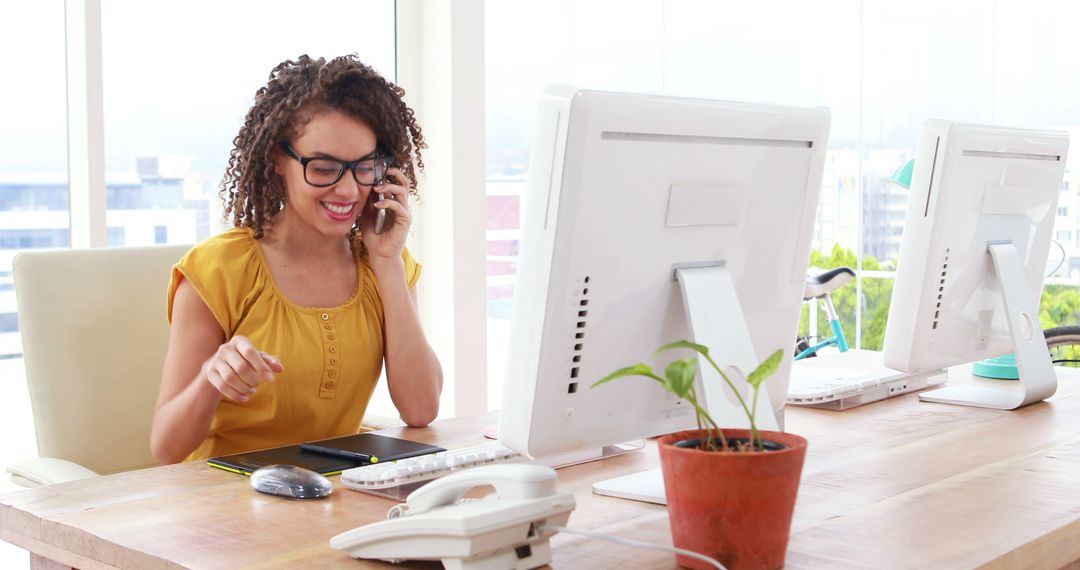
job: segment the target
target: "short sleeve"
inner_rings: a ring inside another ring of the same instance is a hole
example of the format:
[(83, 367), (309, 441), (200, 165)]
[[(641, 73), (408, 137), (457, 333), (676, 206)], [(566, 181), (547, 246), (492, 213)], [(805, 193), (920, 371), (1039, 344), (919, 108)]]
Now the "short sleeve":
[(408, 249), (404, 248), (402, 252), (402, 257), (404, 264), (405, 273), (408, 285), (410, 289), (414, 288), (419, 279), (422, 272), (423, 266), (414, 259)]
[(224, 331), (227, 338), (231, 338), (240, 320), (245, 313), (252, 292), (258, 290), (261, 277), (258, 247), (247, 228), (236, 228), (197, 244), (172, 268), (168, 292), (167, 316), (171, 324), (174, 299), (177, 288), (182, 279), (186, 279), (206, 304)]

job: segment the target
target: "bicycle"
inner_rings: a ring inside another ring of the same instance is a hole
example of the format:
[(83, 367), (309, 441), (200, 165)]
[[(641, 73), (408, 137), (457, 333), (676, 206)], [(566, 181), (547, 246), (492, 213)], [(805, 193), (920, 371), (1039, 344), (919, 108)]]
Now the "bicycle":
[(1051, 354), (1051, 360), (1055, 366), (1080, 367), (1080, 326), (1070, 325), (1049, 328), (1044, 331), (1044, 335)]
[[(830, 294), (853, 279), (855, 275), (850, 267), (839, 267), (807, 278), (804, 294), (804, 301), (819, 299), (823, 301), (833, 335), (815, 344), (810, 343), (812, 337), (800, 337), (796, 339), (795, 361), (816, 356), (818, 351), (829, 346), (836, 346), (841, 353), (849, 350), (837, 313)], [(1044, 334), (1053, 365), (1069, 367), (1080, 367), (1080, 325), (1067, 325), (1045, 329)], [(1015, 357), (1010, 354), (979, 362), (984, 368), (982, 375), (993, 378), (1006, 379), (1014, 379), (1018, 377), (1015, 365)]]
[[(797, 337), (794, 361), (816, 356), (818, 351), (829, 346), (836, 346), (840, 352), (847, 352), (849, 348), (837, 313), (830, 294), (837, 289), (851, 281), (855, 276), (855, 271), (848, 267), (839, 267), (807, 278), (804, 293), (804, 301), (819, 299), (823, 301), (825, 309), (833, 335), (814, 345), (810, 344), (810, 337)], [(1080, 327), (1076, 327), (1078, 334), (1080, 334)]]

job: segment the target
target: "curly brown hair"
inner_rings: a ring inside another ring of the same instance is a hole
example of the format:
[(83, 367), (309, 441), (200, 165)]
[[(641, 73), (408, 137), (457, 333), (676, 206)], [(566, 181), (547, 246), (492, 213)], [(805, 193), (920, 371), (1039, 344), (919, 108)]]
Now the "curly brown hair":
[[(393, 154), (395, 164), (410, 180), (410, 194), (416, 197), (416, 169), (424, 170), (421, 149), (426, 148), (421, 129), (416, 123), (413, 110), (404, 103), (405, 90), (388, 81), (369, 66), (359, 61), (356, 53), (335, 58), (328, 63), (324, 58), (314, 59), (302, 54), (297, 61), (285, 60), (272, 70), (267, 84), (256, 92), (255, 101), (235, 139), (220, 191), (226, 221), (231, 215), (233, 226), (253, 228), (255, 238), (262, 238), (271, 218), (285, 207), (285, 191), (282, 177), (275, 172), (275, 155), (281, 143), (292, 139), (314, 114), (321, 109), (333, 109), (359, 119), (373, 129), (381, 150)], [(360, 228), (359, 218), (350, 233), (351, 241), (357, 244)]]

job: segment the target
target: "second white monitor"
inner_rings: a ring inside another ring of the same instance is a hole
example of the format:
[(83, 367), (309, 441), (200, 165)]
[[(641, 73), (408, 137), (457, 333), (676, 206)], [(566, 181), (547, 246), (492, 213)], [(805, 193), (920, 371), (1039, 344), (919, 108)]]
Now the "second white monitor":
[(1039, 321), (1039, 301), (1069, 142), (1066, 132), (1022, 129), (931, 120), (923, 128), (918, 149), (899, 260), (885, 336), (884, 363), (891, 368), (911, 372), (921, 372), (1016, 352), (1024, 393), (955, 386), (920, 395), (921, 399), (1008, 409), (1043, 399), (1053, 393), (1056, 385)]

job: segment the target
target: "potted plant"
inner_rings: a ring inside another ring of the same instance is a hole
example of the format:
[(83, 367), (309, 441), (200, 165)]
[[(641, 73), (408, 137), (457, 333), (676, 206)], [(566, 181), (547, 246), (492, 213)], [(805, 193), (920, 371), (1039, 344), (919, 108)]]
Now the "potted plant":
[[(734, 366), (722, 370), (710, 356), (706, 346), (683, 340), (662, 346), (653, 355), (677, 348), (690, 349), (702, 355), (717, 371), (737, 398), (748, 418), (750, 429), (721, 429), (699, 401), (694, 385), (697, 357), (675, 360), (666, 366), (663, 378), (648, 365), (641, 363), (620, 369), (593, 384), (593, 388), (619, 378), (639, 375), (656, 381), (673, 394), (691, 404), (696, 412), (698, 428), (661, 436), (658, 442), (674, 546), (715, 558), (728, 568), (779, 568), (783, 566), (798, 487), (807, 444), (805, 438), (789, 433), (757, 430), (756, 420), (758, 394), (762, 382), (779, 368), (784, 351), (778, 349), (747, 376)], [(682, 566), (705, 569), (711, 567), (701, 560), (679, 554), (676, 561)], [(749, 405), (734, 383), (744, 381), (752, 387), (752, 400)]]

